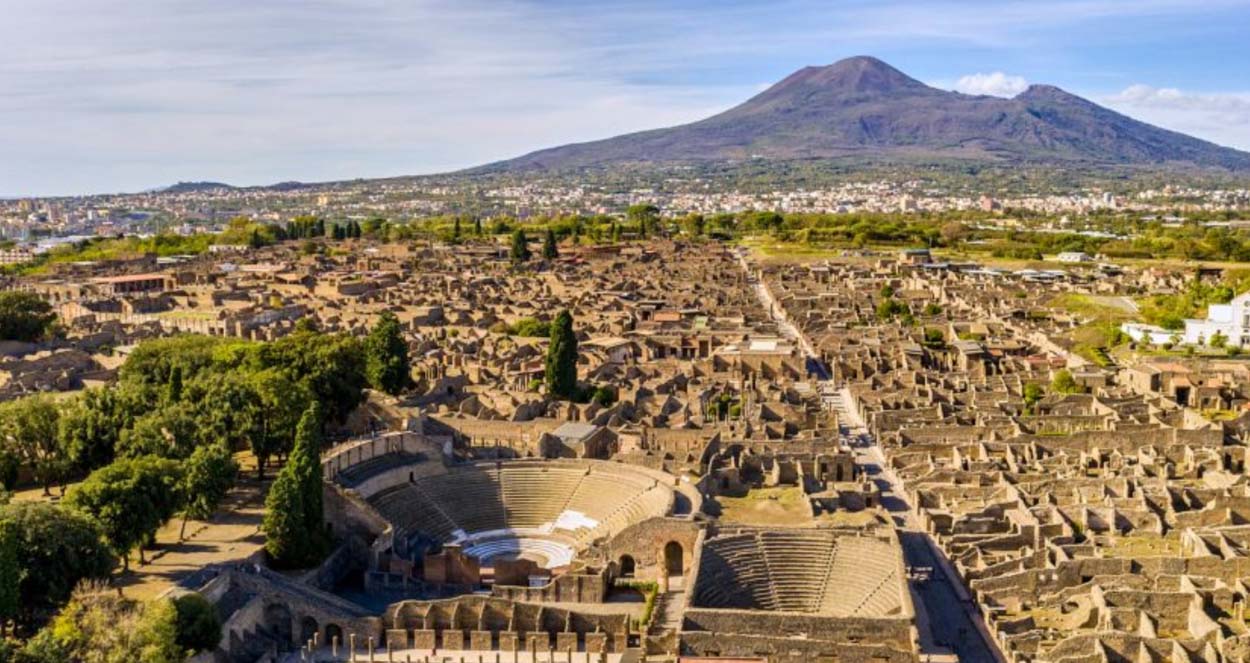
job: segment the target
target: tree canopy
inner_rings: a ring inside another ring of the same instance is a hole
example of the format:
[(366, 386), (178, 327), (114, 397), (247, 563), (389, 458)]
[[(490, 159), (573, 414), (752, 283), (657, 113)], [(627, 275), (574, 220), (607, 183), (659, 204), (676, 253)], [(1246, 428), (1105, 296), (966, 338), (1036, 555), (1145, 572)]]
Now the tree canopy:
[(122, 559), (124, 568), (128, 569), (128, 556), (131, 549), (139, 548), (140, 562), (144, 560), (142, 545), (150, 540), (160, 526), (181, 508), (183, 494), (180, 489), (183, 479), (181, 468), (177, 462), (152, 455), (134, 459), (120, 459), (95, 471), (69, 492), (65, 502), (70, 508), (86, 515), (99, 524), (106, 542), (115, 554)]
[(0, 340), (7, 340), (27, 342), (33, 342), (43, 339), (52, 329), (56, 319), (56, 315), (48, 302), (34, 293), (15, 291), (1, 291), (0, 296)]
[(407, 342), (404, 340), (398, 319), (389, 310), (382, 313), (377, 323), (370, 332), (364, 343), (365, 355), (365, 373), (371, 387), (396, 396), (411, 384), (410, 366)]
[(16, 502), (0, 506), (0, 524), (15, 540), (19, 573), (18, 592), (20, 608), (18, 618), (21, 623), (34, 623), (68, 598), (79, 581), (85, 578), (105, 578), (114, 567), (115, 559), (103, 542), (100, 528), (86, 516), (46, 502)]

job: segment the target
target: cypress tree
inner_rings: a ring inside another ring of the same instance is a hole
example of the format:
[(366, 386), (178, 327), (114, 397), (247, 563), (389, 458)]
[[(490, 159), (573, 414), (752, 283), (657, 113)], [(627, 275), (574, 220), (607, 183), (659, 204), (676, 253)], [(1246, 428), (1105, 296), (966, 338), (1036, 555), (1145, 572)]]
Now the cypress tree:
[(181, 366), (175, 365), (171, 370), (168, 382), (166, 386), (166, 393), (165, 398), (167, 403), (175, 403), (181, 400), (183, 386), (182, 371)]
[(474, 219), (474, 233), (479, 237), (483, 235), (483, 229), (482, 222), (480, 217)]
[(557, 258), (559, 254), (555, 235), (553, 229), (547, 228), (542, 250), (544, 259), (549, 261)]
[(526, 236), (524, 230), (519, 229), (513, 232), (510, 254), (511, 259), (514, 264), (519, 264), (529, 261), (531, 257), (531, 253), (528, 247), (528, 241)]
[(287, 463), (273, 483), (266, 501), (266, 512), (263, 525), (266, 536), (266, 549), (277, 565), (290, 568), (308, 566), (317, 562), (324, 553), (326, 543), (321, 472), (319, 461), (322, 419), (320, 404), (315, 399), (302, 416), (297, 428), (295, 444)]
[(568, 310), (562, 310), (551, 326), (551, 335), (545, 363), (545, 379), (548, 391), (554, 398), (571, 399), (576, 395), (577, 381), (577, 372), (578, 342), (574, 333), (572, 316)]

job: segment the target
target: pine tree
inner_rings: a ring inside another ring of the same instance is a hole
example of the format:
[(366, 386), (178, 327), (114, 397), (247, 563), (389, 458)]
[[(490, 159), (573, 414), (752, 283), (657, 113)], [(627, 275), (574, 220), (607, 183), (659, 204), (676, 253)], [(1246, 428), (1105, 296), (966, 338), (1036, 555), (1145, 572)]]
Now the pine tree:
[(382, 314), (378, 322), (365, 340), (365, 374), (371, 386), (392, 395), (397, 395), (410, 385), (410, 367), (407, 343), (403, 339), (398, 320), (393, 313), (387, 311)]
[(563, 310), (556, 318), (551, 327), (551, 335), (545, 363), (545, 379), (549, 394), (557, 398), (570, 399), (575, 396), (577, 387), (577, 374), (578, 342), (573, 330), (573, 321), (569, 310)]
[(558, 257), (559, 253), (554, 232), (551, 228), (547, 228), (542, 250), (544, 259), (549, 261), (554, 260)]
[(510, 255), (511, 259), (514, 264), (520, 264), (529, 261), (531, 257), (531, 253), (528, 247), (528, 240), (524, 231), (519, 229), (513, 232)]
[(457, 241), (461, 239), (461, 220), (459, 216), (457, 216), (454, 221), (452, 236), (452, 239)]
[(483, 235), (483, 229), (482, 222), (480, 217), (474, 219), (474, 233), (479, 237)]
[(266, 549), (277, 565), (290, 568), (309, 566), (317, 562), (324, 553), (326, 543), (321, 471), (319, 460), (322, 418), (319, 402), (314, 401), (303, 415), (297, 428), (295, 445), (286, 465), (275, 480), (266, 499), (266, 514), (262, 525), (266, 535)]

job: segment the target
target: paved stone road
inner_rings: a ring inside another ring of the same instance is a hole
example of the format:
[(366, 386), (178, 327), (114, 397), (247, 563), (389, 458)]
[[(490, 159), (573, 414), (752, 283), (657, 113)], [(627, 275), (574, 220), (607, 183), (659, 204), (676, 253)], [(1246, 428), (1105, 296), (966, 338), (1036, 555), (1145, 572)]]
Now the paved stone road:
[[(919, 598), (917, 623), (920, 634), (922, 655), (936, 658), (947, 658), (952, 651), (961, 663), (1003, 663), (1004, 659), (991, 638), (980, 616), (967, 598), (967, 591), (953, 575), (953, 568), (926, 532), (919, 525), (907, 502), (906, 494), (896, 476), (887, 470), (883, 454), (870, 435), (858, 413), (851, 408), (849, 391), (836, 385), (819, 362), (810, 342), (786, 317), (767, 285), (761, 281), (753, 283), (757, 296), (779, 327), (783, 336), (796, 341), (812, 365), (817, 366), (818, 386), (823, 402), (838, 414), (843, 437), (852, 440), (857, 463), (868, 472), (882, 492), (882, 504), (894, 517), (907, 566), (912, 569), (931, 569), (928, 578), (915, 578), (910, 581), (913, 598)], [(742, 250), (738, 253), (739, 264), (750, 278), (755, 273)]]

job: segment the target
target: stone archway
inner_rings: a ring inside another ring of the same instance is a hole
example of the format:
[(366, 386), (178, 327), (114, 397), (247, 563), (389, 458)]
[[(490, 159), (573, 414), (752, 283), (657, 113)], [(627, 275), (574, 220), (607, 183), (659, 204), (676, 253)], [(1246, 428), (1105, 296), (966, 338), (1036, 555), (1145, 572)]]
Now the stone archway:
[(674, 541), (670, 541), (664, 545), (663, 554), (663, 564), (666, 575), (671, 576), (679, 576), (683, 574), (684, 570), (684, 551), (680, 543)]
[(324, 638), (325, 637), (324, 645), (341, 649), (344, 645), (344, 641), (342, 628), (336, 624), (330, 623), (325, 626)]
[(274, 603), (265, 607), (264, 614), (264, 625), (275, 638), (289, 647), (293, 642), (293, 617), (291, 611), (283, 604)]
[(625, 554), (627, 555), (622, 555), (619, 561), (619, 573), (621, 578), (633, 578), (636, 570), (636, 563), (634, 559), (631, 555)]
[(300, 623), (300, 637), (298, 644), (302, 645), (313, 639), (315, 635), (319, 632), (319, 626), (316, 620), (310, 616), (305, 616)]

